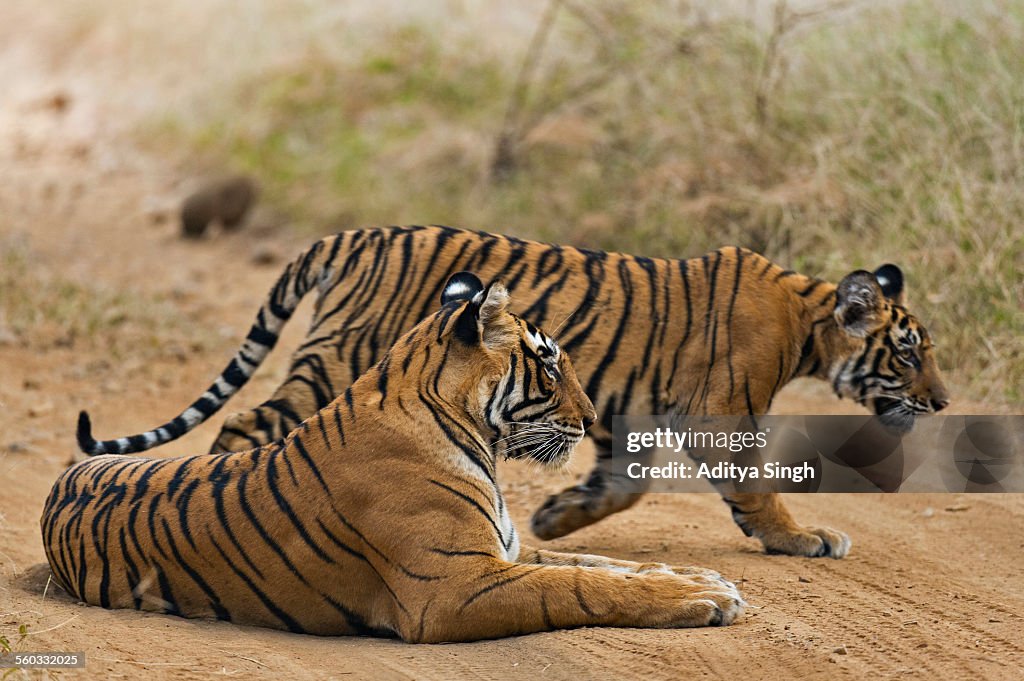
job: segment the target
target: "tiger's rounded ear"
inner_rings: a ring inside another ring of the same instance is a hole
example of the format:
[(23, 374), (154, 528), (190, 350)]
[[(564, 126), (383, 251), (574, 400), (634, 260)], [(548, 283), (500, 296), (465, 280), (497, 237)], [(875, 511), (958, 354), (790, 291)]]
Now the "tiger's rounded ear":
[(486, 290), (476, 294), (466, 309), (475, 307), (475, 316), (480, 338), (485, 346), (492, 349), (500, 347), (514, 341), (515, 337), (514, 327), (510, 322), (508, 314), (509, 295), (507, 290), (501, 282), (495, 281), (487, 286)]
[(441, 295), (441, 305), (444, 306), (453, 301), (459, 301), (470, 300), (483, 291), (484, 287), (481, 281), (476, 275), (469, 272), (462, 271), (454, 274), (447, 281)]
[(844, 277), (837, 286), (836, 294), (837, 300), (834, 313), (837, 323), (849, 334), (856, 337), (863, 338), (876, 329), (883, 321), (883, 291), (874, 274), (863, 270), (858, 270)]
[(460, 313), (456, 323), (456, 337), (464, 343), (472, 345), (482, 341), (484, 345), (492, 348), (502, 344), (513, 332), (506, 313), (509, 301), (509, 295), (504, 285), (499, 282), (492, 282), (487, 288), (476, 293)]
[(509, 302), (509, 294), (502, 283), (495, 281), (484, 288), (478, 277), (468, 272), (460, 272), (450, 278), (442, 294), (442, 305), (455, 301), (469, 301), (459, 313), (455, 323), (455, 337), (467, 345), (474, 345), (482, 341), (487, 346), (494, 347), (500, 344), (509, 334), (510, 328), (506, 314)]
[(499, 320), (507, 311), (509, 300), (509, 294), (502, 282), (494, 281), (483, 291), (473, 296), (473, 304), (478, 306), (478, 317), (482, 326), (485, 328)]
[(891, 301), (898, 304), (902, 304), (904, 300), (904, 281), (903, 274), (900, 268), (893, 264), (885, 264), (874, 271), (874, 275), (882, 291), (883, 295)]

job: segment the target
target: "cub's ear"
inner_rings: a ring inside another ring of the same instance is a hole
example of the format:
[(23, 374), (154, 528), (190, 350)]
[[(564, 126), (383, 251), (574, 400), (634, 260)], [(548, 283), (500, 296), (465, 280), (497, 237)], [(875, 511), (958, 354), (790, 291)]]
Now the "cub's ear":
[(504, 285), (499, 282), (492, 282), (487, 288), (477, 292), (460, 313), (456, 324), (455, 333), (457, 338), (467, 344), (475, 344), (482, 341), (487, 347), (494, 347), (501, 344), (509, 336), (511, 328), (507, 311), (509, 300), (509, 295)]
[(900, 268), (893, 264), (885, 264), (875, 270), (874, 275), (882, 291), (883, 295), (891, 301), (897, 304), (903, 304), (904, 300), (904, 281), (903, 274)]
[(874, 274), (863, 270), (858, 270), (844, 277), (837, 286), (837, 301), (834, 314), (839, 326), (852, 336), (863, 338), (876, 329), (883, 323), (884, 294)]
[(481, 281), (476, 275), (469, 272), (462, 271), (452, 275), (446, 283), (441, 295), (441, 305), (444, 306), (451, 302), (470, 300), (485, 289)]

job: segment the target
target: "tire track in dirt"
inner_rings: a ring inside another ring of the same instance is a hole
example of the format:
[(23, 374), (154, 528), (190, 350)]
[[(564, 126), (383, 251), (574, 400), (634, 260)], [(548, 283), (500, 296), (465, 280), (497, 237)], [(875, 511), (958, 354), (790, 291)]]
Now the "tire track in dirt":
[[(956, 675), (970, 675), (970, 668), (964, 661), (952, 656), (936, 654), (933, 637), (923, 633), (915, 618), (913, 626), (899, 620), (906, 616), (888, 618), (888, 622), (872, 621), (881, 603), (892, 596), (886, 589), (867, 590), (854, 588), (841, 583), (832, 587), (838, 597), (838, 613), (820, 626), (823, 632), (833, 632), (838, 639), (860, 641), (854, 645), (849, 644), (851, 662), (859, 662), (865, 673), (898, 675), (908, 668), (925, 672), (928, 678), (937, 678), (956, 669)], [(886, 643), (878, 645), (881, 637)], [(886, 630), (892, 633), (885, 637)]]
[[(987, 602), (973, 602), (971, 597), (955, 599), (960, 601), (956, 614), (957, 620), (950, 619), (950, 609), (936, 606), (932, 603), (943, 599), (950, 600), (948, 592), (944, 593), (930, 584), (919, 589), (915, 589), (915, 598), (883, 588), (867, 578), (851, 575), (844, 575), (846, 579), (853, 582), (859, 586), (859, 593), (874, 592), (914, 610), (925, 614), (934, 621), (942, 623), (946, 628), (956, 628), (961, 636), (966, 640), (982, 640), (999, 644), (1003, 648), (1003, 652), (1024, 653), (1024, 647), (989, 628), (966, 621), (962, 618), (992, 619), (991, 611), (996, 610), (1009, 617), (1020, 617), (1006, 609)], [(884, 563), (870, 559), (862, 561), (872, 567), (874, 571), (881, 571), (885, 569)]]
[(652, 678), (663, 678), (678, 665), (678, 648), (688, 648), (701, 662), (700, 674), (714, 678), (722, 678), (722, 672), (701, 655), (700, 650), (704, 645), (696, 630), (688, 630), (677, 633), (673, 646), (662, 644), (660, 632), (643, 632), (635, 630), (621, 630), (595, 628), (587, 630), (588, 636), (570, 642), (571, 649), (594, 661), (596, 668), (618, 668), (631, 678), (641, 679)]
[[(977, 670), (978, 660), (1004, 665), (990, 655), (1020, 663), (1021, 644), (1007, 636), (1007, 630), (1021, 619), (1012, 608), (1002, 604), (1008, 595), (1007, 591), (964, 583), (962, 570), (970, 565), (961, 562), (949, 563), (950, 553), (939, 551), (925, 553), (900, 537), (887, 536), (893, 526), (879, 517), (884, 511), (884, 505), (861, 509), (858, 525), (864, 526), (860, 533), (870, 533), (873, 522), (877, 534), (848, 561), (815, 564), (816, 581), (825, 581), (842, 599), (843, 616), (838, 628), (866, 643), (868, 653), (881, 654), (891, 662), (908, 663), (939, 675), (955, 669), (964, 677), (1007, 678), (1003, 669)], [(834, 629), (834, 619), (821, 629)], [(930, 500), (942, 499), (941, 495), (928, 495)], [(860, 656), (851, 655), (851, 663)], [(901, 559), (913, 555), (913, 560)], [(878, 635), (888, 630), (890, 635)], [(886, 601), (892, 606), (885, 610)]]
[[(971, 634), (985, 637), (1002, 644), (1008, 652), (1024, 653), (1024, 645), (1007, 638), (996, 625), (1022, 619), (1019, 613), (1024, 612), (1024, 594), (1018, 589), (1009, 588), (1013, 581), (1001, 583), (997, 588), (979, 582), (979, 563), (989, 563), (984, 557), (974, 556), (972, 551), (958, 551), (952, 561), (950, 552), (941, 550), (955, 540), (952, 534), (960, 535), (967, 543), (999, 547), (1000, 539), (1019, 526), (1019, 516), (1010, 504), (988, 506), (996, 522), (970, 523), (970, 529), (957, 525), (938, 529), (914, 542), (889, 532), (886, 540), (879, 536), (872, 537), (872, 546), (882, 544), (888, 552), (909, 555), (917, 548), (919, 555), (912, 561), (902, 561), (894, 567), (891, 561), (882, 559), (883, 551), (864, 552), (856, 558), (868, 569), (853, 574), (845, 564), (823, 564), (822, 569), (834, 573), (843, 573), (844, 577), (860, 585), (861, 589), (874, 589), (903, 604), (923, 610), (930, 616), (946, 621), (950, 618), (950, 609), (935, 604), (956, 601), (958, 625)], [(863, 575), (885, 573), (897, 575), (898, 588), (886, 589)], [(881, 506), (866, 512), (875, 522), (875, 529), (885, 527)], [(958, 520), (969, 520), (958, 512), (947, 515)], [(1009, 502), (1019, 501), (1022, 495), (1006, 495)], [(940, 495), (926, 495), (931, 499), (950, 503)], [(971, 506), (986, 506), (984, 501), (973, 501)], [(873, 525), (865, 523), (864, 532), (870, 532)], [(927, 550), (921, 554), (922, 543)]]

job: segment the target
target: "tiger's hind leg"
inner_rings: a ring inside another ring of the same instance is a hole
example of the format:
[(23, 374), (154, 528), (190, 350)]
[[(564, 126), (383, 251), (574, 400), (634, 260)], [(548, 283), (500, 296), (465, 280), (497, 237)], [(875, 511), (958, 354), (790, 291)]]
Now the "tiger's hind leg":
[(287, 418), (276, 408), (268, 402), (247, 411), (234, 413), (227, 417), (218, 436), (210, 448), (210, 454), (245, 451), (283, 438), (294, 426), (294, 419)]
[(303, 421), (331, 402), (355, 380), (349, 362), (342, 362), (335, 359), (342, 351), (337, 340), (331, 336), (304, 347), (293, 357), (288, 376), (267, 401), (250, 410), (233, 414), (227, 418), (211, 448), (210, 453), (243, 451), (282, 439)]

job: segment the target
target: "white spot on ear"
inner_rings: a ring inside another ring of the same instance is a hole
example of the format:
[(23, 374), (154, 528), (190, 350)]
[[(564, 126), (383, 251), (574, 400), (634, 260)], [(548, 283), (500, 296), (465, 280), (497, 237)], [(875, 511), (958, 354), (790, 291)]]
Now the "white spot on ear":
[(457, 281), (450, 284), (444, 291), (447, 298), (458, 298), (466, 295), (471, 291), (470, 287), (461, 281)]

